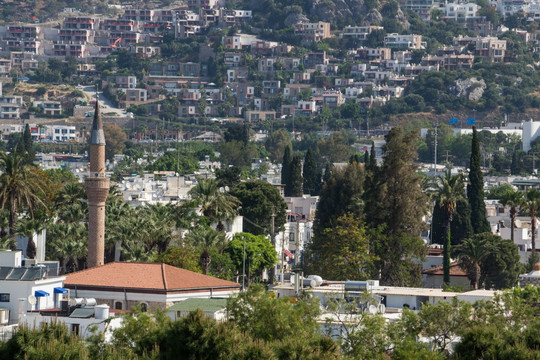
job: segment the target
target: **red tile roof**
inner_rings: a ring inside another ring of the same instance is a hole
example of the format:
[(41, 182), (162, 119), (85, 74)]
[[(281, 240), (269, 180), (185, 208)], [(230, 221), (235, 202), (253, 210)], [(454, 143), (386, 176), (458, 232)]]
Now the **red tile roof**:
[(114, 262), (101, 266), (68, 274), (64, 284), (66, 288), (82, 287), (117, 288), (124, 288), (129, 289), (166, 291), (185, 290), (197, 290), (213, 288), (240, 288), (239, 284), (168, 265), (156, 263)]
[[(458, 263), (452, 263), (450, 266), (450, 275), (453, 276), (467, 276), (467, 273), (460, 267)], [(424, 270), (422, 273), (426, 275), (443, 275), (443, 267), (442, 265), (440, 266), (436, 266), (429, 269)]]

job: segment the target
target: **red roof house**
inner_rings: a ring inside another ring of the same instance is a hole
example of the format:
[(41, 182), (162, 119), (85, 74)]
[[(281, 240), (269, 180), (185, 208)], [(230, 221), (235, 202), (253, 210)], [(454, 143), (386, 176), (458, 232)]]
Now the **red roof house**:
[(70, 290), (70, 296), (78, 298), (95, 298), (99, 304), (108, 304), (112, 309), (125, 310), (140, 304), (145, 309), (154, 310), (158, 308), (165, 309), (177, 302), (190, 298), (228, 297), (232, 294), (238, 292), (241, 288), (240, 284), (197, 273), (165, 264), (153, 263), (138, 263), (115, 262), (69, 274), (64, 283), (64, 287)]

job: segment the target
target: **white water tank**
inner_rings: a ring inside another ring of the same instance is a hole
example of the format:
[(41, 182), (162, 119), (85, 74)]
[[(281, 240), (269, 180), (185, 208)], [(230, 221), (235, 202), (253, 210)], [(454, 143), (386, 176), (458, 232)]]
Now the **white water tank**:
[(94, 298), (83, 298), (82, 303), (83, 306), (93, 306), (97, 304), (96, 299)]
[(315, 280), (316, 284), (316, 286), (321, 286), (321, 285), (323, 282), (323, 280), (321, 276), (315, 275), (309, 275), (308, 278), (309, 279)]
[(102, 305), (97, 305), (93, 308), (95, 308), (95, 318), (98, 319), (105, 319), (109, 318), (109, 306), (105, 304), (100, 304)]

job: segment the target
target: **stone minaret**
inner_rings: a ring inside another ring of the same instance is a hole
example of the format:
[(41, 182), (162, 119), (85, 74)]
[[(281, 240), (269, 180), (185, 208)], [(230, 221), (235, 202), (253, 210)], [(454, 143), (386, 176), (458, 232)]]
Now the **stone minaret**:
[(88, 256), (87, 260), (89, 268), (104, 265), (105, 208), (105, 203), (109, 192), (110, 184), (110, 179), (105, 177), (105, 139), (98, 102), (96, 99), (96, 104), (90, 139), (90, 147), (89, 151), (90, 159), (90, 172), (85, 181), (85, 185), (89, 208), (88, 239)]

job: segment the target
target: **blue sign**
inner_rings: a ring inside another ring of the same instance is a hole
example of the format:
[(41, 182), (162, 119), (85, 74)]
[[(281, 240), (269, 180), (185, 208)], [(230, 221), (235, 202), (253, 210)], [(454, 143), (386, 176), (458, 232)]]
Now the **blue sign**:
[(467, 118), (466, 120), (466, 124), (469, 125), (474, 125), (475, 123), (475, 118)]
[(458, 118), (450, 118), (450, 119), (449, 123), (452, 124), (458, 124), (459, 120)]

